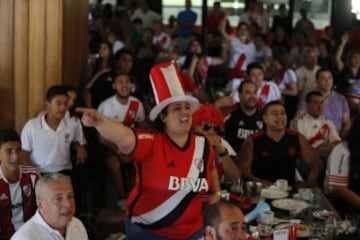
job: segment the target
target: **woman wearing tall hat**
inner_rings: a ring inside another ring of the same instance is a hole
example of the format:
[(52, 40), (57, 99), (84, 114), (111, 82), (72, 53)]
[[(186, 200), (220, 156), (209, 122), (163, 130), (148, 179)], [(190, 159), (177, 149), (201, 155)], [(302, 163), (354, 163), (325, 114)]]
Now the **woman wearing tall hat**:
[(174, 65), (169, 63), (163, 63), (153, 67), (150, 72), (150, 79), (157, 105), (151, 111), (149, 117), (156, 124), (155, 128), (144, 130), (133, 130), (120, 123), (112, 121), (94, 110), (81, 108), (77, 110), (83, 114), (83, 122), (86, 126), (95, 127), (103, 137), (115, 143), (121, 153), (129, 155), (136, 168), (136, 183), (128, 198), (127, 207), (127, 218), (125, 222), (126, 234), (128, 239), (200, 239), (203, 234), (203, 227), (202, 208), (203, 204), (212, 204), (220, 199), (220, 187), (214, 161), (214, 154), (210, 144), (203, 135), (199, 135), (191, 131), (192, 121), (192, 112), (198, 108), (199, 104), (197, 99), (184, 93), (181, 82), (180, 76)]

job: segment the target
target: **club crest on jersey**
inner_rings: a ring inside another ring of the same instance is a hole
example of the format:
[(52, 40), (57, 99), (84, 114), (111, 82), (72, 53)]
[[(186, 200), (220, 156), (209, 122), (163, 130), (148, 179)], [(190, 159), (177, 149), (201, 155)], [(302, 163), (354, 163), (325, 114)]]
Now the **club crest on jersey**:
[(170, 190), (177, 191), (190, 191), (195, 192), (208, 191), (209, 187), (206, 178), (195, 178), (195, 179), (190, 177), (188, 178), (184, 177), (170, 176), (169, 181), (168, 189)]
[(30, 185), (25, 185), (22, 187), (23, 191), (23, 193), (26, 195), (24, 196), (30, 197), (31, 195), (31, 185), (29, 184)]
[(204, 161), (201, 157), (201, 159), (195, 159), (195, 165), (199, 171), (199, 172), (203, 172), (204, 170)]
[(297, 152), (297, 151), (295, 147), (290, 147), (288, 150), (288, 154), (291, 158), (292, 157), (296, 156)]
[(263, 122), (261, 121), (256, 121), (256, 126), (257, 124), (258, 129), (262, 129), (263, 127)]

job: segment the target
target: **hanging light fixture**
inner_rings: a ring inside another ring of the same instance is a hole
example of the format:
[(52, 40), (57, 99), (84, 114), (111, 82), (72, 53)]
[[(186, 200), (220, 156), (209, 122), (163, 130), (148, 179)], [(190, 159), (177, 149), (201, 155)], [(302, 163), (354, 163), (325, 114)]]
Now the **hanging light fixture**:
[(351, 12), (355, 14), (357, 19), (360, 20), (360, 1), (358, 0), (352, 0), (352, 8)]

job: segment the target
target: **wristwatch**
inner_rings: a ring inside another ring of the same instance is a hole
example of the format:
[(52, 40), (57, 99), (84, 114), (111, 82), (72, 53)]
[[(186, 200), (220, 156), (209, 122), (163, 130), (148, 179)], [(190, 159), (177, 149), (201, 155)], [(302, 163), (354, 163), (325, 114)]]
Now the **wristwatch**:
[(228, 155), (228, 151), (225, 147), (225, 150), (223, 152), (219, 153), (218, 157), (219, 155), (219, 157), (223, 157), (227, 155)]

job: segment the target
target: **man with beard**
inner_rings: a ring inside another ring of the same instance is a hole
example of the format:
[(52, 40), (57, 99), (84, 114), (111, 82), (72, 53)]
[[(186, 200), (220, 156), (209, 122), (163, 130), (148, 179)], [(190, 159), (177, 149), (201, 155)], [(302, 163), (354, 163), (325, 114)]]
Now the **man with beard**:
[[(263, 110), (264, 106), (268, 103), (272, 101), (279, 100), (281, 99), (281, 95), (280, 91), (278, 87), (275, 82), (269, 81), (265, 81), (264, 76), (264, 70), (262, 66), (259, 62), (252, 62), (247, 66), (246, 73), (247, 80), (254, 82), (257, 88), (257, 108), (261, 111)], [(234, 89), (231, 94), (233, 101), (238, 102), (240, 101), (238, 93), (235, 88), (235, 92)], [(241, 83), (242, 80), (238, 81), (240, 79), (233, 79), (233, 90), (236, 85)]]
[(24, 154), (24, 164), (36, 166), (42, 174), (61, 172), (67, 175), (71, 175), (73, 168), (70, 157), (71, 148), (75, 150), (77, 163), (83, 164), (87, 157), (87, 152), (84, 146), (85, 142), (80, 121), (73, 121), (66, 117), (66, 113), (68, 109), (68, 97), (66, 89), (60, 85), (56, 85), (49, 88), (46, 94), (46, 111), (37, 117), (30, 120), (26, 123), (22, 131), (21, 136), (22, 147)]
[[(133, 127), (143, 125), (145, 118), (145, 114), (143, 105), (140, 100), (135, 97), (131, 96), (132, 89), (134, 87), (129, 75), (125, 73), (118, 73), (114, 78), (112, 86), (116, 94), (100, 103), (98, 110), (99, 112), (112, 119), (123, 123), (128, 126)], [(126, 157), (119, 153), (114, 145), (107, 141), (101, 138), (101, 142), (105, 147), (105, 162), (108, 169), (109, 169), (112, 181), (121, 199), (125, 194), (124, 179), (122, 175), (122, 168), (121, 163)]]
[(227, 116), (225, 120), (225, 137), (229, 142), (235, 151), (239, 153), (241, 146), (243, 142), (246, 138), (262, 128), (263, 125), (261, 113), (257, 109), (257, 88), (254, 82), (249, 81), (245, 81), (240, 84), (238, 91), (240, 103), (236, 104), (236, 109)]
[(286, 128), (287, 120), (286, 112), (283, 104), (279, 101), (272, 101), (265, 106), (263, 114), (263, 121), (266, 126), (264, 129), (247, 138), (242, 146), (240, 158), (240, 168), (245, 179), (252, 181), (261, 182), (266, 185), (271, 185), (278, 179), (286, 179), (290, 185), (294, 186), (295, 182), (296, 162), (300, 155), (310, 167), (310, 172), (306, 181), (306, 185), (311, 186), (316, 185), (319, 172), (321, 168), (321, 161), (319, 157), (302, 134)]
[(13, 240), (19, 240), (26, 239), (30, 240), (41, 239), (45, 239), (50, 240), (54, 239), (81, 240), (87, 240), (88, 236), (85, 228), (81, 221), (74, 216), (75, 212), (75, 204), (74, 195), (70, 178), (64, 175), (55, 173), (43, 177), (35, 184), (36, 203), (38, 208), (34, 216), (27, 221), (11, 238)]

